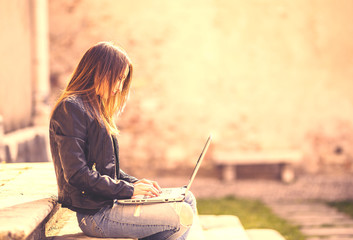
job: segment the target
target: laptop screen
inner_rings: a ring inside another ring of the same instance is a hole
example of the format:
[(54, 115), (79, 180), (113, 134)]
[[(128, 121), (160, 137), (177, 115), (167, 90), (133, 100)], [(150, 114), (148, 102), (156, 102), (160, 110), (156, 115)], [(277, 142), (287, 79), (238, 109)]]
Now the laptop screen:
[(212, 137), (210, 134), (199, 157), (197, 162), (195, 166), (192, 174), (188, 184), (187, 187), (185, 194), (187, 194), (196, 175), (198, 171), (204, 157), (207, 151), (211, 141)]

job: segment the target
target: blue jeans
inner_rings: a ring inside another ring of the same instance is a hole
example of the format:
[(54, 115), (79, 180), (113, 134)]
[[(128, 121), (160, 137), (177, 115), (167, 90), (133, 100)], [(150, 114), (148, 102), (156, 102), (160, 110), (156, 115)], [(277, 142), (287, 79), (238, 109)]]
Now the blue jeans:
[(186, 240), (191, 225), (184, 225), (181, 219), (180, 209), (184, 209), (188, 208), (190, 212), (196, 213), (196, 201), (192, 193), (190, 191), (183, 202), (137, 205), (127, 205), (114, 203), (112, 207), (107, 207), (103, 208), (93, 215), (89, 215), (77, 213), (77, 218), (81, 229), (86, 235), (94, 237), (119, 238), (136, 238), (146, 240), (172, 240), (176, 239), (181, 240)]

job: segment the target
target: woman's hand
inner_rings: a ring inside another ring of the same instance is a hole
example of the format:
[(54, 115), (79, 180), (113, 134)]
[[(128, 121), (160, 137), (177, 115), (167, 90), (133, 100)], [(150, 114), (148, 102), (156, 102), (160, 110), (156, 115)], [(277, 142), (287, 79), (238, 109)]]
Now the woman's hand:
[(134, 183), (134, 190), (132, 198), (136, 198), (135, 197), (140, 195), (152, 197), (159, 196), (161, 192), (161, 189), (157, 182), (145, 179), (142, 179)]

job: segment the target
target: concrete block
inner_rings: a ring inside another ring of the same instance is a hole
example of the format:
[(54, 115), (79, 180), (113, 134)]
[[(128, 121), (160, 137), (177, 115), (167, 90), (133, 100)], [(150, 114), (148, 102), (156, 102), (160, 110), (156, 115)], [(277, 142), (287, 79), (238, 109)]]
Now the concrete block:
[(200, 218), (200, 222), (202, 229), (207, 230), (217, 228), (232, 227), (236, 227), (243, 228), (243, 227), (238, 217), (237, 217), (233, 215), (200, 215), (199, 218)]
[(249, 237), (249, 240), (286, 240), (281, 234), (274, 230), (270, 229), (250, 229), (245, 231)]
[(205, 238), (202, 227), (201, 225), (199, 216), (198, 215), (194, 217), (194, 221), (189, 233), (188, 238), (186, 239), (191, 240), (205, 240)]
[(231, 215), (200, 215), (200, 222), (202, 227), (204, 231), (204, 235), (206, 240), (217, 239), (230, 239), (245, 240), (249, 240), (243, 227), (238, 217)]
[(244, 229), (240, 227), (228, 227), (224, 228), (214, 228), (209, 230), (205, 230), (204, 232), (206, 240), (225, 239), (247, 240), (250, 240), (247, 235)]

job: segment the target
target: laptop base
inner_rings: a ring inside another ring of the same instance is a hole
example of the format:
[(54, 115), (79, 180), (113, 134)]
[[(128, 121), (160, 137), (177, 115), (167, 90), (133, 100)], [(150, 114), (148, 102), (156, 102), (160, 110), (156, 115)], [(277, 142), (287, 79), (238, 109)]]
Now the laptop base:
[(176, 202), (180, 202), (184, 201), (185, 197), (186, 187), (184, 186), (185, 187), (175, 188), (162, 188), (162, 192), (160, 196), (147, 198), (149, 197), (147, 197), (130, 199), (121, 199), (117, 200), (117, 203), (122, 204), (150, 204), (161, 203)]

